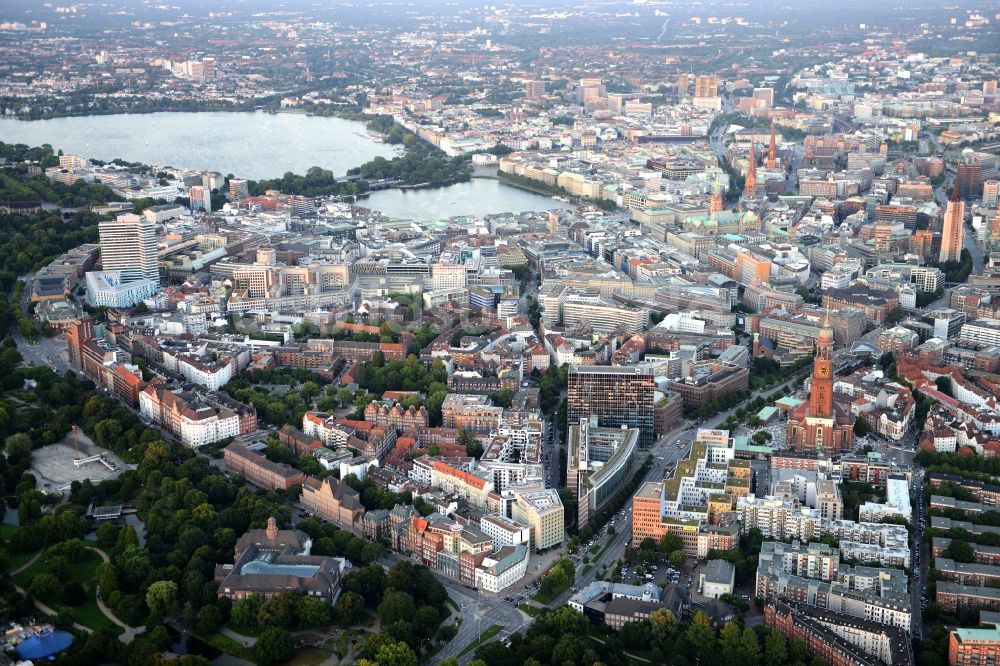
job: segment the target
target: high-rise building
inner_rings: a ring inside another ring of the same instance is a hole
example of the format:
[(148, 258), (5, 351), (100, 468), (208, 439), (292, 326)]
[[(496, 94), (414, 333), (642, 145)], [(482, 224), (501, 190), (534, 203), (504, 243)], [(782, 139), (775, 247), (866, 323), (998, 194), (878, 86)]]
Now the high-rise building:
[(652, 446), (654, 439), (654, 380), (652, 372), (648, 369), (634, 366), (574, 366), (569, 368), (567, 395), (568, 423), (579, 423), (581, 418), (589, 420), (591, 416), (596, 416), (600, 427), (618, 428), (625, 427), (640, 429), (639, 445), (644, 449)]
[(811, 381), (809, 401), (803, 403), (789, 415), (787, 427), (787, 440), (795, 450), (837, 453), (851, 448), (853, 437), (853, 417), (833, 401), (833, 331), (826, 320), (817, 340), (814, 367)]
[(1000, 180), (992, 179), (984, 182), (983, 184), (982, 201), (983, 205), (989, 208), (997, 208), (1000, 203)]
[(248, 181), (243, 179), (234, 179), (229, 179), (229, 195), (236, 199), (241, 199), (249, 196)]
[(712, 76), (702, 75), (695, 78), (695, 97), (718, 97), (718, 85), (719, 81), (717, 77)]
[(691, 76), (685, 73), (680, 73), (677, 77), (677, 84), (678, 96), (682, 99), (686, 97), (690, 88)]
[(208, 213), (212, 212), (211, 190), (203, 186), (191, 186), (189, 189), (189, 195), (190, 207), (192, 211), (201, 210)]
[(960, 260), (963, 243), (965, 205), (961, 197), (961, 182), (957, 177), (945, 213), (943, 224), (939, 262)]
[(956, 167), (956, 174), (954, 188), (959, 191), (959, 195), (963, 201), (979, 197), (982, 185), (982, 165), (968, 161), (962, 161)]
[(770, 87), (764, 88), (754, 88), (752, 95), (755, 100), (761, 100), (767, 108), (774, 107), (774, 89)]
[(536, 80), (528, 80), (524, 82), (525, 92), (527, 99), (534, 100), (540, 99), (546, 95), (546, 87), (545, 82)]
[(99, 231), (103, 271), (121, 271), (121, 282), (127, 282), (145, 279), (159, 284), (156, 225), (145, 218), (132, 214), (119, 215), (115, 221), (100, 222)]

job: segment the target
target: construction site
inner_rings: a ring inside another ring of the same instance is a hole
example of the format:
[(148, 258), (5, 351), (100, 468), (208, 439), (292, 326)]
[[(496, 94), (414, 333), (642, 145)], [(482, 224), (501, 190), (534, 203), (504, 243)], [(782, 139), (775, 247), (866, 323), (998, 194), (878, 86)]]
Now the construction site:
[(95, 445), (87, 435), (74, 426), (72, 431), (63, 441), (35, 450), (32, 455), (32, 466), (30, 472), (36, 477), (39, 488), (48, 492), (67, 492), (74, 481), (83, 481), (88, 479), (95, 484), (118, 475), (126, 467), (122, 460), (112, 453)]

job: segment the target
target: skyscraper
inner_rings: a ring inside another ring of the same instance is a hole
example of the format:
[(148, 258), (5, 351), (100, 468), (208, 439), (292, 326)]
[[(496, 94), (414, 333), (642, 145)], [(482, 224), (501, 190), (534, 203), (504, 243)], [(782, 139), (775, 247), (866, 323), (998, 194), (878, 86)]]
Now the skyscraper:
[(718, 97), (718, 77), (710, 76), (698, 76), (695, 80), (695, 97)]
[(143, 217), (132, 214), (118, 215), (116, 220), (99, 223), (99, 230), (102, 265), (103, 271), (121, 271), (121, 282), (128, 282), (147, 279), (159, 286), (159, 273), (157, 247), (156, 224)]
[(964, 200), (974, 199), (979, 197), (982, 187), (982, 165), (978, 163), (974, 163), (969, 160), (973, 159), (967, 156), (964, 160), (956, 165), (956, 174), (954, 188), (959, 191), (959, 196)]
[(189, 189), (189, 197), (190, 207), (192, 211), (201, 210), (208, 213), (212, 212), (211, 191), (209, 188), (202, 186), (191, 186)]
[(623, 426), (640, 430), (639, 444), (643, 449), (652, 446), (654, 439), (653, 409), (654, 405), (654, 377), (649, 369), (632, 366), (571, 366), (568, 375), (567, 400), (568, 422), (576, 424), (582, 418), (587, 419), (596, 415), (600, 427), (619, 428)]
[(961, 198), (960, 181), (957, 177), (953, 187), (952, 195), (948, 203), (944, 217), (939, 262), (945, 262), (960, 259), (964, 240), (963, 236), (964, 230), (963, 228), (965, 205)]
[(525, 95), (527, 99), (532, 100), (540, 99), (546, 95), (546, 85), (544, 81), (534, 80), (526, 80), (524, 83)]

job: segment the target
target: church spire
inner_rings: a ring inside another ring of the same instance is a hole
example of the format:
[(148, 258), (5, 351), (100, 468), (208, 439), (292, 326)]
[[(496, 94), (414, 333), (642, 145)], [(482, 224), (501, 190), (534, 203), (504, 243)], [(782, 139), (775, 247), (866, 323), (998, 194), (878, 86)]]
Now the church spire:
[(717, 178), (713, 183), (713, 192), (709, 204), (709, 215), (714, 214), (722, 211), (723, 207), (723, 200), (720, 183)]
[(750, 150), (748, 160), (748, 168), (745, 180), (745, 186), (744, 193), (746, 197), (751, 198), (755, 197), (756, 191), (756, 159), (753, 139), (751, 138)]
[(771, 125), (769, 149), (766, 165), (768, 169), (774, 169), (776, 166), (776, 147), (775, 124), (772, 119)]

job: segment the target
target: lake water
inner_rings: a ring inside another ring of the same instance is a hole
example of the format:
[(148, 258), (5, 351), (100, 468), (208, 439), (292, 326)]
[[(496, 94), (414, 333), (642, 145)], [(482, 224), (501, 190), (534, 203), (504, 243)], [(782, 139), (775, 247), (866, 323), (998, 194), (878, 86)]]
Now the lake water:
[(252, 179), (279, 177), (288, 171), (303, 173), (312, 166), (320, 166), (339, 175), (377, 156), (389, 158), (395, 155), (392, 146), (373, 141), (366, 135), (363, 123), (341, 119), (293, 114), (210, 112), (202, 113), (163, 112), (159, 113), (72, 117), (34, 121), (0, 120), (0, 141), (37, 146), (46, 143), (65, 152), (108, 161), (116, 158), (149, 164), (210, 170)]
[[(290, 114), (219, 112), (194, 113), (163, 112), (148, 114), (130, 114), (72, 117), (35, 121), (0, 120), (0, 141), (38, 146), (46, 143), (63, 152), (108, 161), (116, 158), (153, 165), (212, 170), (251, 179), (278, 177), (289, 171), (301, 174), (316, 165), (340, 174), (377, 156), (392, 158), (395, 154), (392, 146), (374, 141), (366, 134), (363, 123), (343, 119)], [(420, 220), (509, 212), (540, 211), (570, 206), (545, 196), (510, 187), (491, 179), (477, 179), (441, 188), (405, 191), (381, 190), (358, 202), (392, 216)]]
[(569, 204), (541, 195), (515, 188), (492, 179), (479, 178), (445, 187), (414, 190), (382, 190), (358, 201), (359, 205), (377, 210), (393, 217), (418, 220), (439, 219), (462, 215), (480, 216), (488, 214), (508, 212), (543, 211), (555, 208), (571, 208)]

